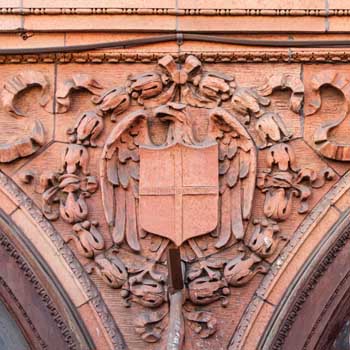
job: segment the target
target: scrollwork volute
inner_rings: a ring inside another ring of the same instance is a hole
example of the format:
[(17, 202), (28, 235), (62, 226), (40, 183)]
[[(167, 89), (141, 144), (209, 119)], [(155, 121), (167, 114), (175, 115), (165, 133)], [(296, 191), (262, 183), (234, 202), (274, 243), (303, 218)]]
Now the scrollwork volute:
[(333, 160), (346, 162), (350, 160), (350, 144), (339, 141), (333, 136), (331, 136), (332, 132), (335, 132), (349, 115), (349, 108), (350, 94), (348, 78), (345, 75), (333, 70), (323, 71), (313, 76), (310, 83), (311, 87), (311, 94), (307, 108), (306, 115), (309, 118), (320, 110), (322, 104), (321, 97), (321, 89), (325, 86), (330, 86), (338, 91), (343, 95), (344, 101), (344, 107), (342, 113), (336, 120), (331, 122), (327, 120), (323, 123), (314, 131), (313, 140), (315, 149), (324, 157)]
[(3, 85), (0, 91), (0, 99), (3, 109), (10, 117), (18, 119), (23, 118), (26, 125), (25, 136), (17, 136), (11, 135), (8, 142), (0, 144), (0, 163), (8, 163), (20, 158), (29, 156), (36, 152), (45, 142), (45, 132), (44, 127), (40, 120), (35, 118), (33, 119), (24, 112), (18, 109), (16, 102), (22, 92), (34, 86), (39, 86), (41, 89), (41, 95), (39, 101), (40, 106), (41, 106), (52, 112), (50, 103), (50, 92), (49, 90), (50, 84), (47, 77), (41, 73), (42, 72), (27, 70), (29, 71), (24, 71), (6, 81)]

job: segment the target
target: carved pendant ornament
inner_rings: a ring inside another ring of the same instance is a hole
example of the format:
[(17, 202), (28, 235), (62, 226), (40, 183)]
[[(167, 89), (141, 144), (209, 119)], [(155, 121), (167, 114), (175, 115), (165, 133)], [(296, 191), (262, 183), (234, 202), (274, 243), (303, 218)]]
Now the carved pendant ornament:
[[(86, 267), (89, 273), (95, 273), (111, 288), (119, 290), (127, 308), (136, 303), (144, 309), (134, 321), (136, 331), (145, 342), (158, 342), (164, 335), (167, 349), (181, 349), (185, 334), (185, 323), (203, 339), (212, 336), (217, 330), (216, 316), (209, 304), (218, 303), (225, 307), (232, 289), (245, 285), (257, 274), (265, 274), (269, 267), (268, 258), (274, 257), (279, 243), (287, 239), (278, 225), (292, 214), (293, 203), (297, 203), (300, 215), (308, 212), (308, 200), (314, 191), (335, 175), (329, 168), (320, 172), (299, 166), (291, 142), (292, 134), (284, 123), (282, 116), (271, 110), (270, 94), (279, 89), (291, 89), (290, 108), (295, 114), (301, 109), (304, 91), (302, 82), (286, 74), (274, 74), (262, 87), (250, 88), (237, 86), (234, 77), (223, 73), (205, 71), (200, 61), (194, 56), (188, 56), (183, 64), (179, 66), (170, 55), (160, 58), (156, 70), (130, 76), (124, 85), (105, 90), (98, 82), (84, 74), (76, 75), (58, 87), (56, 104), (61, 114), (70, 108), (70, 91), (84, 88), (93, 95), (91, 100), (95, 107), (83, 113), (72, 128), (68, 129), (69, 141), (64, 152), (61, 169), (37, 178), (35, 186), (42, 194), (42, 212), (50, 220), (62, 219), (72, 225), (72, 234), (66, 239), (74, 244), (79, 255), (92, 260)], [(105, 217), (114, 245), (107, 249), (97, 222), (89, 220), (88, 199), (100, 186)], [(104, 145), (101, 156), (99, 179), (89, 174), (89, 148), (94, 146), (105, 126), (104, 119), (109, 116), (115, 124)], [(263, 217), (251, 217), (256, 187), (265, 195)], [(258, 152), (265, 152), (267, 169), (257, 169)], [(35, 175), (27, 171), (21, 178), (29, 183)], [(175, 261), (169, 258), (171, 251), (175, 251)]]

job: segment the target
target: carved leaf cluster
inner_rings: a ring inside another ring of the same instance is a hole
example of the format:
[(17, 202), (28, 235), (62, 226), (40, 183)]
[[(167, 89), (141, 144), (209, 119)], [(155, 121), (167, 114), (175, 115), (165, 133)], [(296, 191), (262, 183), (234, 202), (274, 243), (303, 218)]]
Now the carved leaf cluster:
[(322, 187), (326, 181), (332, 180), (335, 175), (334, 171), (329, 168), (322, 169), (319, 175), (314, 169), (305, 167), (300, 169), (297, 167), (295, 154), (293, 149), (289, 144), (282, 143), (273, 146), (268, 149), (267, 158), (268, 169), (261, 172), (258, 177), (258, 186), (263, 193), (265, 193), (264, 211), (265, 217), (278, 221), (285, 221), (291, 215), (293, 198), (297, 198), (299, 205), (298, 213), (303, 214), (309, 210), (308, 205), (308, 201), (312, 195), (312, 189)]

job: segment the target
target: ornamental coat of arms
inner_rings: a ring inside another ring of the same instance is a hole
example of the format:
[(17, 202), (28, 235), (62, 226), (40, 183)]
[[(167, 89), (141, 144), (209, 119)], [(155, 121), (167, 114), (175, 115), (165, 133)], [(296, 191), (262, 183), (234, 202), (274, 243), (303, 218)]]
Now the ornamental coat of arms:
[[(217, 270), (224, 266), (223, 262), (208, 262), (204, 259), (206, 255), (195, 239), (210, 234), (216, 237), (214, 248), (219, 250), (234, 240), (243, 240), (246, 222), (250, 217), (256, 179), (256, 147), (246, 128), (233, 114), (219, 106), (222, 100), (229, 99), (235, 86), (233, 78), (219, 73), (203, 73), (200, 61), (193, 56), (189, 56), (182, 67), (178, 67), (169, 55), (158, 61), (163, 70), (131, 77), (122, 102), (118, 91), (119, 105), (126, 104), (130, 94), (144, 108), (134, 110), (125, 116), (112, 130), (104, 146), (101, 164), (101, 184), (105, 214), (115, 245), (125, 244), (134, 252), (143, 251), (139, 240), (149, 234), (156, 235), (161, 241), (156, 262), (129, 281), (131, 290), (137, 286), (145, 292), (143, 303), (160, 304), (160, 300), (151, 298), (156, 288), (160, 294), (167, 277), (157, 273), (156, 264), (170, 245), (180, 248), (186, 244), (200, 262), (198, 269), (188, 275), (190, 282), (190, 297), (200, 305), (219, 299), (229, 292), (228, 284)], [(209, 335), (215, 328), (207, 325), (215, 323), (209, 314), (205, 315), (207, 321), (200, 321), (195, 311), (183, 311), (184, 315), (202, 327), (201, 333)], [(98, 101), (102, 104), (110, 103), (113, 92), (109, 92)], [(168, 343), (179, 346), (182, 340), (169, 336)], [(233, 273), (238, 261), (227, 267), (226, 275)], [(181, 296), (177, 306), (182, 307), (185, 296)], [(169, 314), (171, 326), (174, 318), (183, 319)], [(139, 329), (147, 333), (148, 328), (144, 325)], [(183, 338), (183, 324), (178, 331)], [(182, 258), (187, 260), (185, 251)], [(157, 134), (153, 131), (158, 126)]]
[[(270, 261), (276, 258), (276, 247), (287, 239), (280, 230), (278, 223), (286, 220), (291, 213), (293, 200), (299, 202), (299, 215), (308, 211), (308, 201), (313, 189), (320, 187), (334, 175), (326, 168), (319, 174), (312, 169), (298, 167), (294, 151), (289, 142), (293, 136), (278, 113), (272, 111), (269, 95), (276, 89), (287, 89), (291, 91), (288, 108), (295, 112), (299, 112), (303, 99), (303, 85), (301, 80), (287, 74), (273, 74), (263, 86), (250, 88), (237, 85), (234, 77), (225, 73), (205, 71), (199, 59), (190, 55), (177, 64), (172, 56), (168, 55), (160, 59), (154, 71), (129, 76), (124, 86), (104, 90), (98, 82), (84, 74), (78, 74), (58, 88), (56, 100), (57, 114), (66, 112), (70, 104), (70, 91), (83, 88), (92, 93), (95, 109), (84, 113), (78, 119), (76, 125), (67, 131), (70, 138), (64, 153), (61, 170), (49, 176), (41, 176), (42, 212), (50, 221), (60, 218), (72, 225), (73, 233), (66, 240), (73, 241), (79, 254), (92, 262), (86, 265), (88, 272), (95, 273), (111, 288), (121, 290), (121, 298), (127, 307), (134, 305), (140, 309), (133, 321), (137, 333), (145, 342), (160, 342), (162, 348), (182, 349), (187, 324), (200, 338), (208, 338), (217, 331), (218, 321), (213, 310), (205, 307), (216, 302), (226, 307), (232, 288), (239, 288), (247, 283), (258, 273), (266, 273)], [(87, 198), (95, 193), (99, 186), (101, 191), (104, 214), (113, 243), (112, 247), (107, 248), (97, 222), (88, 220)], [(101, 154), (99, 178), (89, 174), (89, 147), (96, 147), (96, 141), (104, 129), (107, 115), (116, 124), (110, 129)], [(264, 197), (261, 217), (252, 217), (253, 196), (258, 188)], [(262, 149), (266, 158), (266, 169), (257, 170), (257, 156)]]
[[(209, 72), (203, 79), (198, 73), (201, 63), (191, 55), (187, 60), (184, 68), (178, 69), (172, 59), (165, 57), (159, 62), (171, 73), (170, 77), (154, 73), (134, 77), (130, 88), (139, 92), (138, 101), (144, 104), (143, 109), (130, 113), (112, 131), (105, 145), (101, 167), (102, 189), (107, 221), (111, 225), (115, 243), (121, 243), (124, 239), (133, 250), (140, 250), (138, 239), (140, 230), (166, 238), (179, 247), (187, 240), (218, 230), (219, 238), (216, 247), (223, 247), (229, 240), (232, 234), (239, 239), (243, 237), (244, 231), (243, 224), (250, 216), (251, 206), (256, 180), (256, 154), (255, 145), (245, 128), (236, 117), (220, 107), (216, 107), (220, 99), (229, 97), (233, 78)], [(150, 128), (157, 121), (164, 124), (164, 136), (161, 142), (153, 141)], [(206, 131), (199, 134), (193, 116), (199, 113), (199, 108), (204, 108), (199, 123), (206, 126)], [(164, 92), (164, 82), (169, 85)]]

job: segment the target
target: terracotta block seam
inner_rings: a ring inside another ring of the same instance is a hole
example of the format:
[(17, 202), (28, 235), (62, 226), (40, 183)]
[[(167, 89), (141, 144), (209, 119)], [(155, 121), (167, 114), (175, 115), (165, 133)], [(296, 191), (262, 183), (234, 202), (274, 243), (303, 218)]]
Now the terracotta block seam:
[[(317, 157), (321, 157), (321, 158), (327, 165), (329, 167), (334, 171), (336, 175), (340, 178), (344, 175), (342, 174), (341, 174), (337, 168), (333, 166), (331, 162), (327, 159), (322, 157), (321, 155), (317, 153), (314, 147), (312, 147), (312, 146), (305, 137), (305, 134), (303, 137), (303, 140), (305, 144)], [(308, 118), (307, 116), (306, 118)], [(331, 189), (330, 190), (331, 192)]]
[[(0, 192), (4, 197), (5, 195), (6, 200), (10, 203), (13, 208), (13, 209), (6, 212), (7, 215), (10, 216), (14, 214), (20, 207), (21, 203), (21, 201), (17, 201), (17, 202), (13, 200), (14, 199), (7, 195), (9, 194), (7, 193), (1, 189)], [(3, 208), (4, 203), (2, 203), (2, 205), (1, 210), (4, 211), (4, 206)]]
[(274, 308), (276, 308), (277, 305), (273, 303), (263, 296), (258, 293), (256, 293), (255, 296), (261, 300), (264, 302), (262, 303), (265, 303), (273, 307)]
[[(85, 305), (92, 305), (92, 312), (96, 318), (96, 323), (98, 323), (100, 329), (103, 335), (106, 342), (109, 346), (110, 349), (116, 349), (111, 341), (111, 338), (108, 333), (108, 330), (103, 323), (103, 322), (100, 317), (96, 311), (95, 307), (93, 306), (93, 302), (97, 300), (98, 298), (94, 297), (96, 298), (91, 298), (87, 301), (80, 305), (77, 309), (80, 313), (81, 308)], [(119, 344), (121, 345), (120, 349), (122, 349), (124, 348), (124, 344)], [(101, 321), (101, 325), (100, 323)]]
[(301, 136), (297, 136), (293, 137), (293, 135), (290, 139), (290, 141), (303, 140), (303, 137)]
[[(15, 209), (11, 215), (11, 216), (19, 210), (16, 209), (20, 209), (31, 224), (41, 230), (43, 237), (47, 237), (49, 243), (49, 240), (53, 246), (57, 251), (56, 255), (59, 256), (60, 255), (66, 262), (68, 267), (70, 262), (66, 260), (67, 258), (62, 254), (58, 252), (61, 248), (67, 252), (71, 248), (62, 248), (65, 244), (62, 239), (48, 222), (42, 221), (38, 222), (42, 217), (41, 213), (32, 200), (27, 197), (17, 186), (17, 185), (4, 174), (0, 172), (0, 180), (1, 190), (14, 202), (16, 201), (18, 208)], [(90, 298), (95, 296), (95, 293), (89, 293), (83, 290), (83, 286), (78, 277), (76, 282), (80, 283), (83, 292), (86, 296)], [(70, 265), (70, 270), (73, 275), (75, 273)]]
[[(35, 220), (27, 210), (28, 203), (24, 202), (20, 207), (20, 210), (15, 212), (11, 217), (18, 226), (23, 225), (21, 228), (23, 231), (23, 227), (31, 227), (36, 229), (41, 238), (41, 244), (47, 248), (52, 250), (50, 257), (50, 260), (46, 259), (45, 254), (42, 253), (35, 242), (26, 233), (26, 235), (35, 247), (41, 253), (43, 258), (50, 267), (60, 283), (63, 286), (75, 307), (78, 307), (91, 297), (74, 273), (66, 259), (59, 251), (52, 239), (42, 228), (38, 226)], [(67, 287), (74, 282), (75, 292), (74, 296)], [(21, 216), (24, 222), (19, 225), (15, 217), (17, 215)], [(59, 268), (57, 262), (59, 261)]]
[[(325, 0), (325, 9), (326, 13), (325, 20), (325, 32), (328, 32), (329, 30), (330, 25), (329, 20), (330, 13), (329, 8), (329, 1), (327, 0)], [(332, 15), (334, 15), (333, 13), (332, 11)]]
[(32, 155), (34, 156), (28, 157), (28, 158), (25, 162), (12, 173), (12, 176), (14, 176), (30, 163), (31, 163), (33, 159), (37, 158), (40, 154), (44, 153), (54, 142), (55, 141), (51, 139), (48, 143), (41, 147), (39, 147), (41, 148)]
[(344, 213), (342, 211), (339, 207), (338, 209), (336, 202), (335, 204), (331, 204), (330, 207), (331, 208), (332, 208), (337, 211), (340, 215)]
[(243, 349), (241, 345), (244, 345), (249, 334), (255, 322), (256, 319), (265, 305), (268, 305), (275, 309), (277, 307), (269, 302), (265, 302), (264, 298), (257, 294), (255, 294), (252, 298), (250, 302), (242, 316), (228, 344), (228, 350), (234, 350)]
[(12, 216), (16, 211), (20, 209), (20, 205), (16, 205), (16, 206), (13, 210), (8, 213), (8, 216)]
[[(344, 208), (341, 207), (342, 202), (342, 198), (347, 195), (345, 194), (347, 193), (342, 193), (332, 200), (331, 205), (335, 207), (339, 212), (343, 214), (348, 208), (348, 206), (347, 206)], [(350, 207), (350, 202), (349, 205)]]
[[(3, 186), (1, 186), (1, 192), (4, 193), (5, 196), (9, 198), (9, 199), (16, 207), (16, 209), (21, 208), (19, 207), (23, 204), (24, 198), (23, 196), (19, 195), (18, 196), (14, 195), (14, 191), (10, 190)], [(1, 178), (5, 178), (8, 176), (5, 174), (0, 170), (0, 180), (1, 182)], [(14, 210), (11, 215), (17, 211), (15, 210)], [(8, 180), (7, 183), (8, 185)]]

